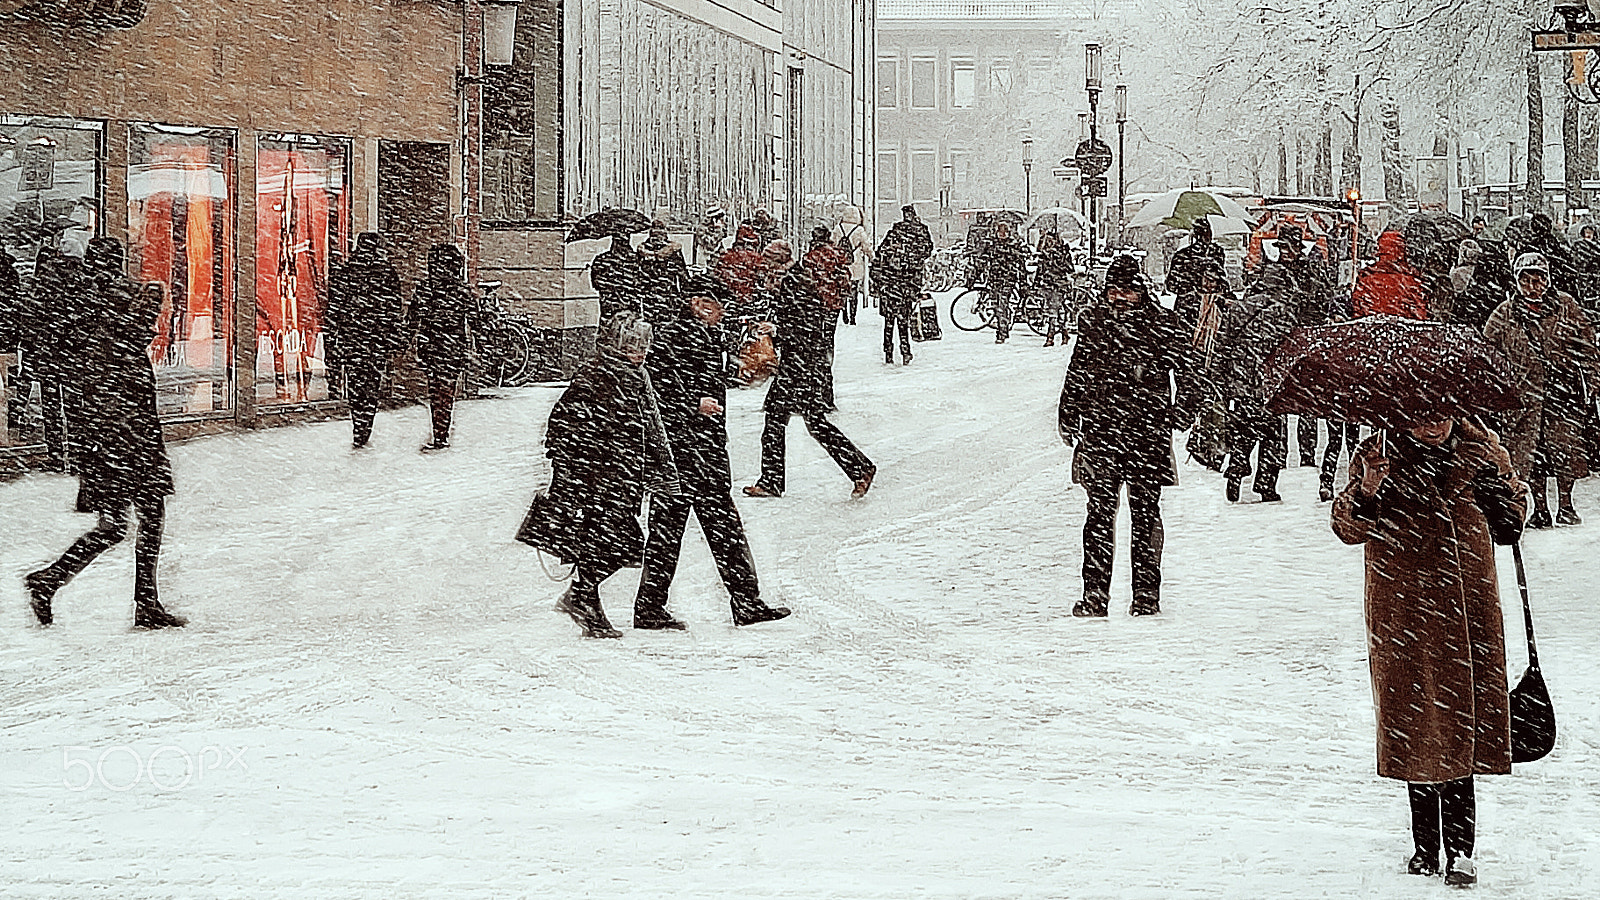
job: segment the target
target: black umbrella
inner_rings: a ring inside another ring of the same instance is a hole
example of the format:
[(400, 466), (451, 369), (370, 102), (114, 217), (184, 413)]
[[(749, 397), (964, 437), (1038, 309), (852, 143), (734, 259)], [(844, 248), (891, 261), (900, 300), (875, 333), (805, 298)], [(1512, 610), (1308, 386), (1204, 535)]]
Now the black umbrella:
[(564, 240), (569, 243), (574, 241), (603, 239), (620, 235), (625, 236), (649, 230), (652, 224), (650, 217), (636, 210), (616, 207), (609, 207), (584, 217), (574, 224)]

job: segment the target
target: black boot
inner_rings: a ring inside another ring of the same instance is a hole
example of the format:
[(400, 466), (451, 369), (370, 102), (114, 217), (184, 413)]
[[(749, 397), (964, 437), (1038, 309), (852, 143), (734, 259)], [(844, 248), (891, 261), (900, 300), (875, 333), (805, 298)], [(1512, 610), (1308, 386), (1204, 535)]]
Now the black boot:
[(1105, 618), (1108, 614), (1108, 604), (1103, 601), (1094, 601), (1086, 598), (1077, 602), (1072, 609), (1072, 616), (1077, 617), (1091, 618), (1098, 617)]
[(1440, 874), (1441, 820), (1441, 810), (1438, 784), (1410, 783), (1408, 787), (1408, 797), (1411, 814), (1411, 822), (1415, 853), (1408, 862), (1407, 872), (1414, 875), (1432, 876)]
[(597, 603), (575, 597), (573, 591), (570, 587), (558, 601), (557, 610), (568, 614), (583, 630), (583, 636), (590, 638), (620, 638), (623, 634), (611, 626), (601, 606)]
[(733, 618), (735, 626), (745, 626), (779, 620), (791, 616), (791, 610), (786, 607), (770, 607), (759, 599), (749, 600), (738, 599), (733, 601)]
[(26, 587), (30, 595), (30, 608), (41, 626), (50, 626), (53, 621), (52, 600), (57, 587), (50, 579), (46, 571), (41, 570), (27, 574), (24, 579)]
[(674, 617), (662, 606), (642, 605), (636, 604), (633, 619), (633, 627), (637, 630), (686, 630), (686, 624)]
[(1235, 503), (1239, 501), (1242, 482), (1242, 476), (1226, 476), (1225, 494), (1227, 501), (1231, 503)]
[(137, 603), (133, 628), (151, 630), (173, 627), (184, 627), (189, 621), (185, 618), (174, 614), (166, 610), (158, 601), (152, 600)]

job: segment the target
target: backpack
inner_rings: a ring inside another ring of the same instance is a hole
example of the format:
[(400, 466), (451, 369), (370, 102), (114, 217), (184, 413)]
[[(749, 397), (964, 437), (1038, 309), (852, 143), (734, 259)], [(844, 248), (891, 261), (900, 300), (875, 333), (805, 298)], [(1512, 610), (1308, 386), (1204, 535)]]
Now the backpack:
[(863, 226), (856, 224), (848, 231), (841, 229), (841, 234), (835, 245), (842, 251), (844, 256), (843, 265), (847, 268), (854, 264), (855, 253), (851, 239), (856, 230), (860, 230)]

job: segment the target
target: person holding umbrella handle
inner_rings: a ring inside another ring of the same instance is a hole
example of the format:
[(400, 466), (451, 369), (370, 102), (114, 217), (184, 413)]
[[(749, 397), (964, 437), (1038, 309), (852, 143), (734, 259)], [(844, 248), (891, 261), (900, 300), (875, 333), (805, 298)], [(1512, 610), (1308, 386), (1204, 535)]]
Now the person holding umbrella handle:
[(1347, 488), (1334, 500), (1331, 526), (1343, 543), (1365, 545), (1365, 611), (1372, 690), (1377, 711), (1377, 772), (1408, 783), (1414, 851), (1406, 866), (1411, 875), (1440, 875), (1440, 848), (1444, 848), (1446, 884), (1468, 886), (1478, 878), (1473, 860), (1476, 821), (1474, 775), (1510, 773), (1512, 759), (1505, 651), (1493, 545), (1514, 543), (1521, 537), (1526, 491), (1496, 435), (1473, 418), (1445, 418), (1369, 437), (1356, 451)]

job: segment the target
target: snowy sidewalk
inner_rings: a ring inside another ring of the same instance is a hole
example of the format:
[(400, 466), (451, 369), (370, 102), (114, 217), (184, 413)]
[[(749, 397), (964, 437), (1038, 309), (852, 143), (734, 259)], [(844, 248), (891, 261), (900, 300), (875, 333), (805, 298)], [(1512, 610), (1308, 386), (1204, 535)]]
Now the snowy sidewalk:
[[(1055, 403), (1067, 354), (1020, 330), (1002, 347), (986, 332), (916, 346), (911, 367), (882, 365), (880, 319), (870, 310), (839, 332), (837, 423), (880, 467), (870, 495), (852, 503), (849, 482), (794, 422), (786, 497), (740, 501), (767, 599), (795, 608), (788, 621), (736, 631), (703, 538), (691, 527), (672, 606), (690, 631), (587, 642), (552, 606), (559, 589), (511, 534), (547, 471), (538, 443), (555, 388), (523, 388), (506, 400), (460, 404), (454, 449), (424, 456), (425, 409), (381, 414), (370, 452), (351, 454), (346, 421), (207, 439), (172, 448), (180, 493), (169, 506), (162, 600), (193, 623), (174, 633), (131, 634), (131, 548), (119, 546), (58, 596), (54, 629), (28, 628), (20, 575), (50, 559), (91, 523), (70, 511), (75, 482), (47, 474), (0, 486), (0, 596), (10, 624), (0, 629), (1, 897), (594, 898), (1401, 898), (1438, 896), (1441, 883), (1400, 874), (1410, 851), (1404, 786), (1374, 776), (1373, 727), (1361, 613), (1361, 551), (1335, 541), (1311, 469), (1287, 470), (1279, 506), (1227, 505), (1219, 478), (1189, 463), (1166, 499), (1163, 616), (1128, 618), (1125, 515), (1110, 619), (1074, 621), (1084, 501), (1055, 432)], [(1481, 898), (1600, 897), (1600, 657), (1595, 652), (1600, 493), (1589, 480), (1577, 492), (1588, 525), (1530, 535), (1525, 545), (1543, 661), (1562, 731), (1551, 758), (1479, 783)], [(738, 393), (729, 404), (736, 486), (752, 482), (759, 468), (760, 393)], [(1508, 552), (1501, 567), (1512, 678), (1524, 666), (1516, 589)], [(602, 593), (614, 622), (627, 622), (637, 570), (624, 571)]]

